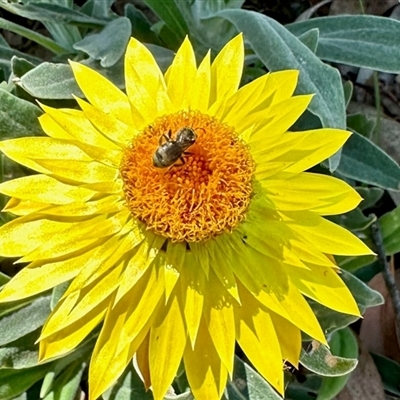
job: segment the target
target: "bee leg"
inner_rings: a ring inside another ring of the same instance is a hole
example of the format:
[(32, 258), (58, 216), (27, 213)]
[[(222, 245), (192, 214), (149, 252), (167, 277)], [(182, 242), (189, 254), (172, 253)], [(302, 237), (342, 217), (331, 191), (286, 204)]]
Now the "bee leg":
[(163, 140), (164, 138), (165, 142), (170, 142), (171, 140), (171, 130), (169, 130), (167, 135), (165, 134), (162, 135), (159, 140), (159, 144), (160, 146), (163, 144)]
[(174, 166), (180, 167), (182, 166), (186, 163), (185, 159), (182, 157), (180, 157), (177, 161), (179, 160), (180, 161), (182, 162), (178, 164), (177, 163), (176, 161), (173, 165)]

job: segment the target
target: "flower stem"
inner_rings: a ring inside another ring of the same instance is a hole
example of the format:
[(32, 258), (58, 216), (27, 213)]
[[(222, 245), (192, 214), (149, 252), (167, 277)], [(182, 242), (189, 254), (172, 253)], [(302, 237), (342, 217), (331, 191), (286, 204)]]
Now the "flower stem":
[(396, 284), (395, 278), (392, 272), (389, 264), (387, 260), (386, 255), (384, 248), (382, 236), (378, 219), (377, 219), (376, 215), (372, 214), (370, 215), (374, 217), (374, 221), (371, 226), (373, 240), (376, 248), (378, 259), (382, 267), (382, 274), (389, 294), (392, 301), (393, 307), (395, 313), (396, 323), (397, 327), (396, 332), (398, 342), (400, 343), (400, 296), (398, 288)]

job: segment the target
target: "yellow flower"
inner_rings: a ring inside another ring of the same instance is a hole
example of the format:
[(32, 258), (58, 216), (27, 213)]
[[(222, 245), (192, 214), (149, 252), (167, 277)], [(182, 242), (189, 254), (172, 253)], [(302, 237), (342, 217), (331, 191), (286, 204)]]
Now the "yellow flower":
[(340, 312), (360, 315), (354, 299), (340, 278), (332, 255), (356, 255), (372, 253), (363, 243), (346, 230), (322, 217), (351, 211), (362, 199), (348, 184), (329, 176), (303, 172), (338, 151), (351, 133), (336, 129), (321, 129), (298, 132), (287, 131), (310, 103), (312, 95), (293, 96), (299, 72), (284, 71), (267, 74), (239, 89), (244, 57), (243, 37), (239, 35), (224, 47), (211, 65), (208, 53), (197, 68), (191, 42), (186, 38), (164, 77), (150, 52), (137, 40), (131, 39), (125, 57), (126, 94), (96, 72), (83, 65), (71, 62), (75, 77), (88, 102), (77, 99), (81, 110), (44, 107), (40, 123), (48, 137), (31, 137), (0, 142), (0, 149), (10, 158), (40, 173), (0, 184), (0, 192), (11, 197), (5, 210), (20, 216), (1, 227), (0, 254), (29, 264), (0, 293), (1, 302), (24, 298), (71, 280), (70, 286), (49, 317), (40, 336), (40, 360), (58, 357), (74, 349), (94, 327), (103, 322), (89, 368), (90, 399), (95, 399), (114, 383), (134, 357), (147, 387), (151, 387), (156, 400), (164, 398), (182, 360), (195, 399), (219, 399), (233, 368), (235, 341), (277, 392), (284, 393), (282, 359), (298, 365), (302, 331), (324, 344), (324, 335), (305, 297)]

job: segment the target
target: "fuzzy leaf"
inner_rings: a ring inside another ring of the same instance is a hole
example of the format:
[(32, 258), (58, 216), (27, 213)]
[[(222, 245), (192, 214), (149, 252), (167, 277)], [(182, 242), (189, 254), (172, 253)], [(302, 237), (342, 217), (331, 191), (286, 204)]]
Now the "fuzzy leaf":
[(317, 52), (317, 56), (325, 60), (392, 73), (400, 73), (400, 48), (398, 44), (398, 39), (400, 36), (400, 21), (391, 18), (368, 15), (343, 15), (318, 18), (313, 18), (307, 21), (290, 24), (285, 27), (298, 37), (311, 29), (318, 29), (320, 34)]
[(376, 186), (385, 189), (389, 189), (400, 190), (400, 166), (388, 155), (371, 141), (356, 132), (354, 132), (347, 141), (342, 150), (342, 155), (340, 163), (336, 171), (346, 177), (354, 179), (358, 181)]
[[(349, 328), (346, 328), (341, 330), (334, 332), (329, 342), (331, 351), (334, 355), (347, 358), (358, 358), (358, 345), (355, 336)], [(350, 376), (350, 374), (333, 377), (324, 377), (320, 389), (318, 393), (317, 400), (330, 400), (340, 393), (346, 384)]]
[(225, 392), (227, 400), (283, 400), (270, 385), (255, 371), (252, 368), (237, 357), (235, 357), (235, 363), (233, 376), (231, 381), (229, 381)]
[(44, 99), (72, 99), (74, 94), (79, 97), (84, 97), (73, 76), (70, 66), (65, 64), (56, 64), (45, 62), (27, 73), (19, 80), (18, 84), (25, 90), (35, 98)]
[(75, 43), (73, 47), (86, 53), (91, 57), (100, 61), (101, 66), (106, 68), (114, 65), (121, 58), (124, 53), (131, 34), (131, 24), (129, 19), (125, 17), (121, 17), (108, 23), (100, 33), (89, 35), (80, 41)]
[(39, 108), (33, 104), (17, 97), (4, 90), (0, 89), (0, 140), (27, 136), (42, 135), (43, 133), (37, 119), (42, 114)]
[(335, 377), (345, 375), (354, 370), (358, 363), (357, 359), (351, 358), (349, 359), (332, 355), (327, 346), (323, 345), (313, 340), (309, 347), (308, 351), (302, 350), (299, 362), (309, 370), (319, 375), (330, 377)]

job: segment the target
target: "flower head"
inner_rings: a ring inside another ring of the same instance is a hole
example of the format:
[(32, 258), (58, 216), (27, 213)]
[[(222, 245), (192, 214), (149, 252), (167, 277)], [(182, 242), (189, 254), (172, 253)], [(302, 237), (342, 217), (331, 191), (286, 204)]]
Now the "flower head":
[(348, 184), (329, 176), (303, 172), (338, 151), (351, 133), (336, 129), (321, 129), (298, 132), (287, 131), (312, 101), (310, 95), (293, 96), (299, 72), (284, 71), (267, 74), (239, 89), (244, 57), (243, 37), (239, 35), (226, 45), (212, 63), (208, 53), (198, 67), (190, 41), (186, 38), (165, 76), (149, 51), (137, 40), (131, 39), (125, 57), (126, 94), (96, 72), (83, 65), (71, 62), (74, 75), (87, 100), (76, 99), (81, 110), (44, 107), (40, 123), (48, 137), (31, 137), (0, 142), (0, 149), (9, 157), (39, 173), (0, 184), (0, 191), (11, 198), (5, 209), (19, 217), (0, 228), (0, 254), (29, 263), (0, 293), (1, 302), (27, 297), (71, 280), (69, 287), (49, 317), (40, 336), (40, 358), (44, 360), (63, 355), (77, 346), (96, 326), (103, 322), (89, 366), (90, 397), (94, 400), (113, 384), (134, 357), (146, 386), (152, 388), (155, 400), (162, 400), (183, 359), (190, 387), (197, 399), (219, 399), (233, 368), (235, 341), (258, 370), (281, 394), (283, 390), (282, 359), (298, 365), (302, 331), (323, 343), (326, 339), (305, 297), (341, 312), (358, 315), (357, 304), (340, 278), (332, 256), (368, 254), (370, 250), (349, 232), (322, 217), (351, 211), (362, 199)]

